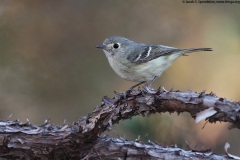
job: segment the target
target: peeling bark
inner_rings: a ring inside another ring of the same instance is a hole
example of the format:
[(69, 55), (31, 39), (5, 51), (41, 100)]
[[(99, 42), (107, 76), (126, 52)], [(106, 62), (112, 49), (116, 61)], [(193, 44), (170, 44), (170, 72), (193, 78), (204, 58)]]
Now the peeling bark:
[[(129, 119), (134, 116), (139, 115), (150, 115), (155, 113), (170, 112), (175, 112), (179, 113), (184, 112), (189, 112), (194, 119), (200, 115), (199, 113), (211, 123), (222, 121), (231, 123), (233, 127), (240, 128), (240, 104), (223, 98), (217, 98), (213, 93), (207, 94), (203, 93), (172, 91), (159, 91), (144, 89), (146, 90), (134, 90), (130, 93), (126, 95), (121, 93), (116, 93), (116, 97), (112, 98), (104, 97), (100, 106), (95, 108), (93, 112), (77, 121), (73, 124), (64, 124), (60, 126), (53, 125), (48, 121), (39, 126), (31, 124), (28, 122), (24, 124), (18, 121), (0, 121), (0, 157), (4, 158), (13, 159), (81, 159), (85, 157), (85, 159), (157, 159), (161, 158), (174, 159), (188, 159), (192, 158), (201, 159), (211, 159), (220, 158), (227, 159), (227, 155), (223, 156), (215, 155), (209, 151), (199, 152), (189, 150), (185, 151), (179, 148), (172, 147), (168, 148), (155, 144), (145, 144), (138, 142), (132, 142), (119, 139), (115, 139), (108, 137), (101, 137), (102, 133), (115, 124), (124, 119)], [(212, 114), (205, 114), (210, 111)]]
[(141, 159), (148, 160), (171, 159), (179, 159), (177, 160), (185, 159), (183, 160), (202, 159), (210, 160), (215, 159), (228, 159), (227, 155), (225, 156), (220, 156), (215, 154), (210, 151), (200, 152), (193, 151), (191, 150), (187, 151), (177, 147), (164, 147), (159, 145), (152, 142), (150, 142), (146, 144), (140, 142), (136, 142), (128, 141), (120, 139), (116, 139), (107, 137), (100, 137), (93, 149), (91, 151), (85, 158), (90, 160), (94, 159), (115, 160), (137, 160)]

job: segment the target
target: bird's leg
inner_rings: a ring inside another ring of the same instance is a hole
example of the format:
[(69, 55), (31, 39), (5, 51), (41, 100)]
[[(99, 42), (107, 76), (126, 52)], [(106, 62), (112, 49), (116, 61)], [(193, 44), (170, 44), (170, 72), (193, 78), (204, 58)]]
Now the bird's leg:
[[(155, 76), (148, 86), (146, 86), (147, 89), (152, 90), (151, 87), (153, 83), (153, 82), (159, 77)], [(164, 87), (160, 87), (164, 90), (162, 91), (169, 92), (169, 91), (164, 88)]]
[(143, 82), (138, 83), (135, 85), (129, 88), (127, 91), (130, 91), (142, 84), (146, 82), (147, 81), (141, 81)]
[(141, 81), (143, 82), (138, 83), (135, 85), (131, 87), (125, 92), (124, 91), (123, 95), (125, 99), (129, 93), (135, 88), (144, 83), (146, 83), (146, 81)]
[(152, 81), (151, 81), (147, 87), (150, 89), (155, 80), (159, 77), (155, 76)]
[(144, 86), (145, 92), (146, 90), (148, 94), (149, 93), (155, 94), (159, 91), (157, 90), (155, 90), (151, 88), (151, 87), (153, 83), (158, 77), (156, 75), (153, 79), (148, 85)]
[(138, 83), (135, 85), (129, 88), (124, 92), (122, 92), (120, 93), (116, 92), (114, 93), (120, 96), (119, 98), (122, 99), (120, 98), (125, 98), (123, 99), (127, 98), (127, 95), (135, 88), (144, 83), (146, 83), (146, 81), (141, 81), (143, 82)]

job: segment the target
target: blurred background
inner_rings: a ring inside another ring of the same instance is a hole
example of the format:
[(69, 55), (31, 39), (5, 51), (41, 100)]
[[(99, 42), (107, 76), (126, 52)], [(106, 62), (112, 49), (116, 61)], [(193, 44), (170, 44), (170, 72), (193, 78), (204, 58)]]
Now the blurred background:
[[(116, 75), (109, 65), (103, 51), (96, 49), (95, 45), (101, 43), (106, 38), (114, 35), (123, 36), (135, 41), (151, 44), (161, 44), (180, 48), (211, 47), (214, 51), (210, 53), (205, 52), (193, 54), (180, 58), (154, 83), (154, 87), (163, 86), (167, 89), (172, 89), (185, 91), (190, 90), (200, 92), (204, 90), (208, 93), (212, 91), (219, 96), (236, 101), (240, 101), (240, 21), (239, 17), (240, 11), (240, 4), (186, 4), (179, 0), (151, 0), (147, 1), (139, 0), (118, 1), (104, 0), (63, 0), (51, 1), (43, 0), (39, 1), (25, 0), (20, 1), (8, 0), (1, 0), (0, 5), (0, 118), (5, 120), (12, 114), (11, 120), (19, 119), (25, 123), (28, 117), (33, 124), (40, 124), (49, 118), (55, 124), (62, 124), (65, 119), (70, 123), (91, 112), (96, 106), (101, 104), (102, 97), (106, 95), (110, 97), (114, 96), (113, 90), (124, 91), (135, 83), (125, 81)], [(223, 148), (226, 141), (231, 144), (230, 152), (236, 155), (240, 155), (240, 131), (236, 129), (228, 130), (229, 124), (225, 123), (208, 124), (202, 129), (205, 122), (196, 124), (187, 112), (179, 115), (166, 113), (154, 115), (150, 117), (134, 117), (133, 119), (124, 121), (114, 127), (108, 134), (117, 137), (122, 137), (129, 140), (136, 140), (139, 134), (142, 141), (151, 140), (167, 146), (175, 144), (186, 149), (186, 140), (193, 149), (197, 144), (199, 149), (211, 148), (214, 152), (220, 154), (225, 153)]]

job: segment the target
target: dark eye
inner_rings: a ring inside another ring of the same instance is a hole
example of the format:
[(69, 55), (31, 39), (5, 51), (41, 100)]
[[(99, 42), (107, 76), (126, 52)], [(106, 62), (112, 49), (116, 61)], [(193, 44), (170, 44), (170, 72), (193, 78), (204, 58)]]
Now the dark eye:
[(119, 44), (115, 43), (113, 44), (113, 48), (117, 49), (118, 47), (119, 49)]

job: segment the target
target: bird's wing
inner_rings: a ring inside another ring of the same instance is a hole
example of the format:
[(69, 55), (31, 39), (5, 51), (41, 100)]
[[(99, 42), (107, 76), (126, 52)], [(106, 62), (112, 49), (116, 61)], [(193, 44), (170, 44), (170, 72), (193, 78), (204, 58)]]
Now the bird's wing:
[(165, 56), (173, 54), (178, 52), (182, 50), (180, 49), (159, 45), (153, 45), (149, 46), (147, 45), (145, 46), (144, 46), (139, 50), (128, 56), (128, 61), (129, 59), (132, 63), (139, 64), (147, 62), (157, 58), (161, 56)]
[(212, 51), (212, 49), (210, 48), (199, 48), (181, 49), (176, 48), (160, 45), (150, 45), (152, 46), (145, 45), (147, 46), (143, 46), (140, 51), (139, 49), (137, 52), (135, 52), (127, 57), (131, 62), (135, 64), (139, 64), (147, 62), (160, 57), (163, 56), (168, 56), (173, 54), (177, 54), (184, 55), (188, 53), (202, 51)]

